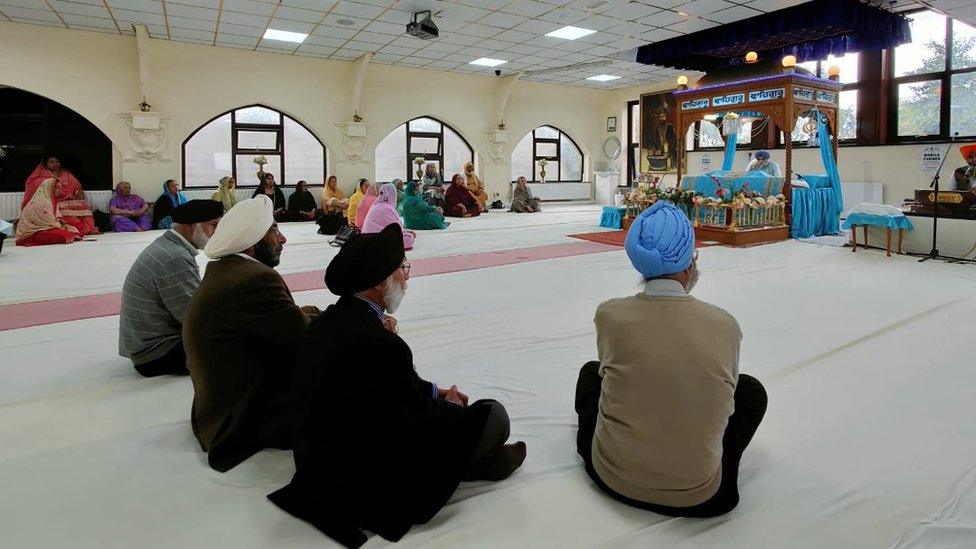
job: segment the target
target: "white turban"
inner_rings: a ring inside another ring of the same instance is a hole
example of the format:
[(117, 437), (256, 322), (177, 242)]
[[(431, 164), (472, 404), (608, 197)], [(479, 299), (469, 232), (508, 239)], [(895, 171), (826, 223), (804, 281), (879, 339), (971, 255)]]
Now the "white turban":
[(239, 202), (221, 218), (217, 228), (204, 249), (205, 255), (211, 259), (218, 259), (226, 256), (244, 251), (262, 240), (274, 222), (273, 211), (273, 203), (267, 195), (262, 194), (250, 199), (244, 200)]

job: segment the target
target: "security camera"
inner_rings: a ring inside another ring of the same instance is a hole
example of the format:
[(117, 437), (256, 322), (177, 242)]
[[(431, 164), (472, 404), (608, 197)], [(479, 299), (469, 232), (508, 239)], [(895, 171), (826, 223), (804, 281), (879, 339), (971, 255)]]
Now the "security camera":
[(494, 72), (496, 76), (501, 76), (502, 71), (498, 69), (497, 68)]

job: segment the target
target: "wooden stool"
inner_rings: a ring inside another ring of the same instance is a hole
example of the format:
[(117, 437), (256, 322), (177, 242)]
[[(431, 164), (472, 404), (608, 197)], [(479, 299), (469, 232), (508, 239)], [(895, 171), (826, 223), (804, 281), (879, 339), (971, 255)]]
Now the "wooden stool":
[[(891, 257), (892, 228), (886, 228), (886, 256)], [(856, 253), (857, 249), (857, 229), (858, 225), (852, 225), (851, 230), (852, 253)], [(904, 233), (904, 229), (898, 229), (897, 254), (903, 255), (902, 246)], [(868, 225), (859, 225), (863, 227), (864, 243), (864, 247), (868, 248)]]

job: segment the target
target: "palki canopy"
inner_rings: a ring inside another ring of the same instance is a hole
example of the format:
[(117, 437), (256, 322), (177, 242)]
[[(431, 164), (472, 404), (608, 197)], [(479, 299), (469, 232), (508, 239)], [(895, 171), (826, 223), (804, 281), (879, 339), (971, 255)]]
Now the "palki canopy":
[(841, 56), (847, 52), (891, 48), (911, 41), (909, 22), (905, 17), (853, 0), (815, 0), (810, 2), (697, 32), (650, 44), (631, 50), (629, 58), (645, 64), (711, 73), (716, 69), (743, 64), (747, 52), (758, 52), (762, 58), (780, 59), (786, 55), (794, 55), (801, 61), (825, 59), (829, 55)]

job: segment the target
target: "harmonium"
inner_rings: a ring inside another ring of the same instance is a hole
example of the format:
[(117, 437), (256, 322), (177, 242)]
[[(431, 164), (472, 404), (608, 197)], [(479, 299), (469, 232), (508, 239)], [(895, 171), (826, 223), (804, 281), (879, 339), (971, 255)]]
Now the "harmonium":
[[(946, 191), (940, 190), (938, 194), (938, 217), (976, 220), (976, 191), (958, 191), (954, 190)], [(931, 215), (935, 213), (936, 205), (936, 192), (931, 189), (917, 189), (915, 193), (915, 199), (911, 206), (912, 213)]]

